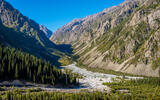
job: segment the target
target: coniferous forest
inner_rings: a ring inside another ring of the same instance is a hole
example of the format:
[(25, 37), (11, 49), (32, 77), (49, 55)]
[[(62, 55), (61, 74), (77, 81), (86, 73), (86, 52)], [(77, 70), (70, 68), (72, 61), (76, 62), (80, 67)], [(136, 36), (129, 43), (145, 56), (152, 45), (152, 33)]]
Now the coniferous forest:
[(45, 84), (58, 85), (58, 84), (65, 85), (71, 85), (76, 84), (76, 77), (71, 73), (67, 73), (67, 70), (65, 73), (53, 66), (48, 62), (44, 61), (41, 59), (39, 59), (36, 57), (27, 53), (25, 53), (19, 50), (15, 50), (17, 49), (1, 46), (0, 47), (0, 80), (2, 81), (9, 80), (13, 80), (17, 79), (24, 80), (36, 83), (41, 83)]

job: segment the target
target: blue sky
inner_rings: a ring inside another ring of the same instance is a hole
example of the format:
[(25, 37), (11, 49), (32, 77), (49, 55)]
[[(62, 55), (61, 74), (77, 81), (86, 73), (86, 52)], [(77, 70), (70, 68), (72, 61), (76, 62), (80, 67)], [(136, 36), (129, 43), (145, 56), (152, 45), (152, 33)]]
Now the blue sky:
[(37, 23), (45, 25), (47, 27), (54, 32), (57, 29), (61, 27), (67, 23), (73, 20), (73, 19), (85, 17), (85, 16), (94, 14), (99, 12), (106, 8), (108, 8), (112, 6), (115, 6), (123, 2), (125, 0), (5, 0), (8, 1), (10, 3), (24, 15), (29, 17), (31, 19), (35, 20)]

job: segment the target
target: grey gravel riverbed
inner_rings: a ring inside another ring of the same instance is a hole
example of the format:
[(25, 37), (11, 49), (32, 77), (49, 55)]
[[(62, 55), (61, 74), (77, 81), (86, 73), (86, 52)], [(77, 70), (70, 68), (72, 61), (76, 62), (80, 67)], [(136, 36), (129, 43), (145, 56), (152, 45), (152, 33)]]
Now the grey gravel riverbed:
[[(112, 82), (112, 78), (121, 77), (123, 76), (112, 75), (110, 74), (106, 74), (95, 72), (89, 71), (83, 68), (80, 68), (75, 65), (77, 64), (70, 64), (72, 65), (64, 66), (63, 66), (64, 68), (72, 70), (73, 73), (75, 73), (79, 74), (83, 76), (83, 78), (79, 80), (79, 81), (81, 85), (81, 87), (79, 88), (76, 89), (81, 89), (82, 86), (83, 87), (86, 89), (91, 89), (101, 91), (110, 91), (110, 88), (104, 85), (103, 84), (103, 83), (108, 82)], [(141, 78), (143, 77), (136, 77), (126, 76), (126, 78), (130, 79), (134, 79)]]

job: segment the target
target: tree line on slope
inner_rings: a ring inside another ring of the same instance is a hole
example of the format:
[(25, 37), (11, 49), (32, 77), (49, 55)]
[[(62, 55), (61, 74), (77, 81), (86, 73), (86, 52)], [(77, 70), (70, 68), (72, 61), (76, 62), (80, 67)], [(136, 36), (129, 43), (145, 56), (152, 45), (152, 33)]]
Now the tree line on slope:
[(19, 79), (22, 80), (30, 81), (36, 83), (48, 84), (55, 85), (60, 85), (58, 84), (65, 85), (73, 85), (77, 84), (75, 75), (74, 75), (71, 73), (65, 73), (53, 66), (49, 62), (45, 61), (27, 53), (25, 53), (19, 50), (17, 50), (13, 48), (5, 47), (0, 45), (0, 81), (11, 80)]

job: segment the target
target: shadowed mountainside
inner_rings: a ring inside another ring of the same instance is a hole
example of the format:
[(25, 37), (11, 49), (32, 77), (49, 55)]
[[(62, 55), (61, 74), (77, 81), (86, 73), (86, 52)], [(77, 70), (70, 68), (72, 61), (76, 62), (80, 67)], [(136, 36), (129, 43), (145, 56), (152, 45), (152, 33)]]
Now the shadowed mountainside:
[(54, 65), (59, 66), (60, 66), (60, 63), (58, 61), (59, 58), (67, 53), (67, 51), (65, 51), (66, 47), (64, 48), (63, 46), (59, 46), (50, 41), (45, 34), (44, 30), (42, 30), (39, 24), (25, 16), (22, 15), (18, 10), (14, 8), (7, 2), (3, 0), (0, 0), (0, 40), (0, 44), (1, 44), (15, 48), (17, 48), (34, 55), (40, 58), (42, 58), (53, 63)]

